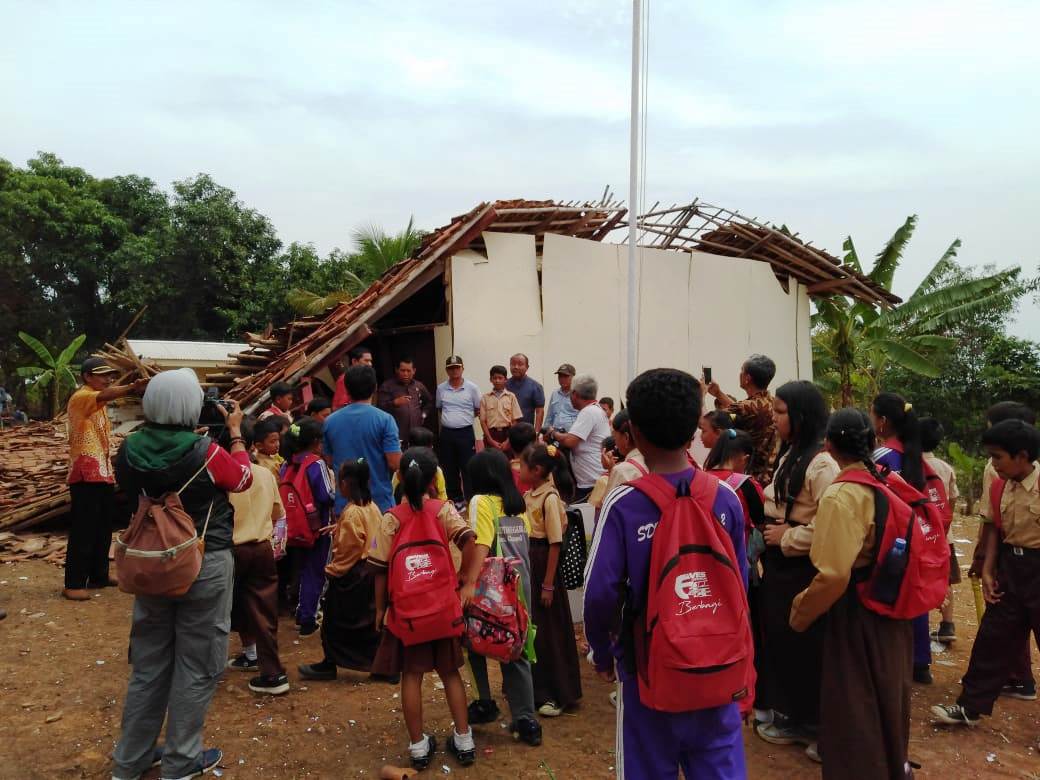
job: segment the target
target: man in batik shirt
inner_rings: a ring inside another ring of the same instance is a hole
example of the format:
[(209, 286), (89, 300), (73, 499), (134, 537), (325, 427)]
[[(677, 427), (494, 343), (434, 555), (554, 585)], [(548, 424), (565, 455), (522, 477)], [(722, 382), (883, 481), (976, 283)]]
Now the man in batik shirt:
[(746, 399), (738, 401), (723, 392), (717, 382), (711, 382), (706, 389), (715, 399), (715, 407), (731, 414), (734, 428), (746, 431), (753, 439), (755, 450), (748, 467), (748, 473), (764, 487), (772, 480), (772, 468), (777, 440), (773, 416), (773, 398), (767, 390), (776, 373), (776, 366), (773, 360), (763, 355), (755, 354), (748, 358), (742, 366), (739, 380), (741, 389), (748, 395)]

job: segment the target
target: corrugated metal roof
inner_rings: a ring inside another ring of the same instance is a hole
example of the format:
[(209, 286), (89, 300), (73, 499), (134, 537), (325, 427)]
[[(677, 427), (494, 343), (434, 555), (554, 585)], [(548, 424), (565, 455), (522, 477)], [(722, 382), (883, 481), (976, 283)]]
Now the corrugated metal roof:
[(160, 340), (128, 339), (129, 346), (139, 357), (159, 361), (202, 361), (218, 363), (228, 360), (228, 356), (245, 350), (249, 345), (242, 343), (235, 343), (192, 341)]

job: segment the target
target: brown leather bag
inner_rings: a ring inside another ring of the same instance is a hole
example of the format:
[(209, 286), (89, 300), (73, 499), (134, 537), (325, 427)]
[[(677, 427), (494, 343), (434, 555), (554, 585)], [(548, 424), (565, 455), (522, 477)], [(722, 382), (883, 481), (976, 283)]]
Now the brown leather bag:
[(201, 537), (196, 531), (194, 520), (181, 504), (180, 495), (210, 464), (208, 458), (202, 466), (179, 490), (168, 492), (156, 500), (142, 492), (135, 514), (127, 530), (116, 539), (115, 560), (120, 590), (137, 595), (157, 597), (178, 597), (184, 595), (196, 580), (201, 569), (204, 547), (204, 539), (213, 505), (211, 500)]

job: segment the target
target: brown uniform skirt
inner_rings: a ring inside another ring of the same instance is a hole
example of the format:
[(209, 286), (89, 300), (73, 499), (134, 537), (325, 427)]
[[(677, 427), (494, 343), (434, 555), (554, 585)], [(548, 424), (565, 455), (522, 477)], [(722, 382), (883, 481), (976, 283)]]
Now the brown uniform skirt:
[(838, 780), (901, 780), (909, 776), (908, 751), (910, 720), (911, 659), (913, 642), (911, 621), (888, 619), (864, 608), (851, 585), (842, 598), (829, 609), (825, 638), (822, 671), (821, 717), (818, 744), (823, 763), (823, 778)]
[(435, 671), (442, 675), (458, 670), (465, 662), (460, 638), (447, 638), (410, 646), (406, 646), (388, 630), (384, 628), (371, 670), (373, 674), (387, 676), (403, 673), (426, 673)]
[(545, 578), (550, 545), (546, 539), (531, 538), (529, 549), (531, 568), (532, 601), (531, 610), (532, 621), (536, 627), (535, 642), (536, 662), (532, 668), (535, 705), (540, 706), (551, 700), (563, 708), (576, 704), (582, 696), (579, 661), (567, 591), (563, 586), (558, 573), (554, 580), (553, 602), (549, 608), (543, 607), (541, 601), (541, 585)]
[(323, 617), (321, 636), (326, 660), (333, 662), (338, 666), (361, 671), (369, 671), (380, 642), (380, 634), (375, 629), (374, 584), (374, 571), (362, 560), (340, 577), (328, 577), (323, 600)]

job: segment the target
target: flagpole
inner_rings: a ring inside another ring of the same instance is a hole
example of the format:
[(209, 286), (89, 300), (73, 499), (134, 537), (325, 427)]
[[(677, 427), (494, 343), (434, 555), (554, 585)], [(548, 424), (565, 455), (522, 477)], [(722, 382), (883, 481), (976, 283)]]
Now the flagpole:
[(641, 40), (642, 0), (633, 0), (632, 53), (630, 140), (630, 150), (628, 268), (628, 316), (626, 384), (635, 378), (637, 371), (637, 348), (639, 305), (639, 295), (637, 279), (637, 239), (638, 199), (640, 104)]

